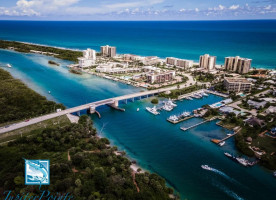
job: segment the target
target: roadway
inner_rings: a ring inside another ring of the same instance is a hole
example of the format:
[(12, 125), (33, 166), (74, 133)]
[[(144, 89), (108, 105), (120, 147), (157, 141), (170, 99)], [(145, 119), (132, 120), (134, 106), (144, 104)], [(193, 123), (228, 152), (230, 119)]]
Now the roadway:
[(0, 134), (2, 134), (8, 132), (25, 127), (31, 125), (47, 120), (55, 118), (60, 116), (69, 114), (88, 109), (92, 106), (96, 107), (109, 104), (113, 104), (116, 100), (117, 101), (134, 98), (137, 97), (150, 95), (163, 92), (174, 89), (177, 89), (175, 85), (174, 87), (166, 88), (156, 90), (152, 90), (131, 94), (125, 95), (117, 97), (107, 99), (89, 103), (71, 108), (66, 109), (61, 111), (33, 118), (32, 119), (16, 123), (4, 127), (0, 127)]

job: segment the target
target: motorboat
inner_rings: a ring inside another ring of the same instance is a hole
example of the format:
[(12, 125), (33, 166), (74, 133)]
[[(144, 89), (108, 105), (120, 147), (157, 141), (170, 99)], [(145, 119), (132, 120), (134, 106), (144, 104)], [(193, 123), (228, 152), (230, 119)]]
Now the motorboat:
[(165, 104), (162, 108), (163, 110), (168, 111), (172, 111), (173, 110), (173, 106), (171, 106), (167, 104)]
[(212, 170), (212, 168), (207, 165), (201, 165), (201, 169), (202, 168), (206, 170)]
[(239, 162), (237, 163), (239, 163), (244, 166), (246, 166), (244, 167), (248, 166), (248, 161), (245, 159), (240, 157), (235, 159)]
[(153, 108), (147, 107), (146, 108), (147, 111), (155, 115), (161, 114), (157, 111), (157, 109), (155, 105)]
[(139, 110), (139, 108), (137, 108), (137, 113)]
[(173, 115), (169, 117), (168, 120), (171, 121), (175, 122), (178, 121), (178, 117), (175, 115)]
[(9, 68), (13, 67), (9, 64), (7, 64), (7, 67)]
[(224, 146), (225, 145), (225, 141), (223, 141), (218, 144), (220, 146)]

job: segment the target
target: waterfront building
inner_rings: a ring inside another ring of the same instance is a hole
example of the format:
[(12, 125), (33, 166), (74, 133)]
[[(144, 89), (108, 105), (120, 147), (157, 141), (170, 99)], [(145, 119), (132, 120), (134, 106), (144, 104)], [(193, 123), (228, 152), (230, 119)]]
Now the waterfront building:
[(264, 120), (261, 120), (254, 116), (250, 118), (246, 120), (245, 119), (245, 123), (249, 125), (251, 127), (257, 126), (262, 127), (264, 127), (266, 124)]
[(225, 59), (225, 63), (224, 65), (226, 70), (233, 72), (236, 72), (241, 74), (248, 73), (251, 67), (251, 63), (252, 61), (251, 59), (243, 58), (237, 56), (235, 57), (226, 57)]
[(117, 56), (116, 55), (116, 47), (112, 47), (112, 46), (107, 45), (105, 46), (101, 46), (101, 52), (102, 56), (113, 57)]
[(155, 56), (147, 56), (149, 57), (145, 57), (141, 60), (144, 65), (155, 65), (159, 63), (160, 63), (160, 61), (159, 57)]
[(115, 63), (106, 63), (108, 64), (103, 64), (96, 67), (96, 72), (102, 73), (113, 74), (121, 74), (132, 73), (136, 73), (141, 72), (141, 68), (133, 68), (121, 67), (117, 67), (117, 64)]
[(172, 57), (167, 57), (166, 60), (166, 64), (169, 65), (175, 66), (182, 69), (186, 70), (192, 67), (193, 65), (193, 61), (190, 60), (180, 59)]
[(161, 69), (156, 67), (150, 66), (143, 66), (142, 69), (143, 72), (160, 72), (161, 70)]
[(137, 55), (129, 54), (124, 54), (123, 57), (124, 60), (129, 61), (137, 61), (142, 59), (142, 57)]
[(209, 71), (212, 70), (216, 69), (215, 68), (216, 62), (216, 56), (211, 56), (208, 54), (204, 54), (206, 55), (201, 55), (199, 61), (199, 67), (202, 68), (203, 68)]
[(93, 65), (94, 63), (95, 65), (96, 57), (96, 51), (89, 48), (88, 49), (83, 51), (83, 57), (78, 58), (79, 66), (81, 68), (89, 67)]
[(147, 77), (147, 82), (151, 84), (158, 83), (162, 83), (166, 82), (171, 81), (175, 78), (175, 71), (167, 71), (165, 72), (161, 72), (159, 73), (155, 72), (151, 72), (146, 75)]
[(243, 78), (225, 78), (224, 81), (224, 85), (226, 89), (230, 92), (237, 92), (237, 93), (242, 91), (243, 93), (243, 91), (248, 92), (251, 90), (251, 81), (250, 83), (247, 79)]

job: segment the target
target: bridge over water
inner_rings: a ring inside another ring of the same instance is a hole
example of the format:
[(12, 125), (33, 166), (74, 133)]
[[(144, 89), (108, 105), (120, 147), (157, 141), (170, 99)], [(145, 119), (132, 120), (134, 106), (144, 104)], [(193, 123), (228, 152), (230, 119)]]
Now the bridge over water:
[(144, 98), (148, 98), (149, 96), (153, 96), (160, 93), (168, 91), (174, 89), (174, 87), (169, 87), (171, 88), (165, 88), (156, 90), (152, 90), (135, 93), (116, 97), (97, 101), (67, 109), (63, 110), (62, 111), (49, 114), (34, 118), (30, 119), (29, 121), (25, 121), (16, 123), (9, 126), (3, 127), (0, 128), (0, 134), (15, 130), (21, 128), (41, 122), (47, 120), (55, 118), (64, 115), (74, 113), (78, 113), (83, 110), (89, 110), (90, 114), (96, 112), (96, 108), (100, 106), (106, 105), (110, 105), (111, 107), (118, 108), (119, 102), (122, 101), (128, 102), (126, 101), (130, 100), (134, 101), (136, 97), (137, 98), (139, 99)]

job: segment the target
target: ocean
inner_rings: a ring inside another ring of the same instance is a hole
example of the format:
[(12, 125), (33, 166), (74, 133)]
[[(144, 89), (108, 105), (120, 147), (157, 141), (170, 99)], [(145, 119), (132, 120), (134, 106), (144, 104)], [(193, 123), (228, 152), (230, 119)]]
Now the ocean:
[[(227, 200), (234, 199), (240, 200), (263, 199), (264, 195), (266, 200), (276, 200), (276, 182), (271, 172), (259, 166), (255, 166), (251, 168), (246, 168), (224, 156), (224, 152), (240, 155), (235, 147), (233, 139), (229, 139), (222, 148), (209, 141), (214, 138), (222, 138), (232, 132), (216, 125), (216, 121), (209, 122), (184, 132), (179, 127), (187, 127), (202, 121), (198, 118), (191, 119), (176, 125), (167, 122), (166, 118), (174, 114), (178, 114), (184, 111), (191, 111), (206, 104), (212, 104), (223, 99), (214, 95), (210, 95), (201, 99), (177, 101), (177, 107), (171, 112), (162, 111), (160, 115), (154, 116), (145, 110), (145, 106), (152, 106), (151, 99), (136, 100), (136, 102), (120, 103), (120, 107), (125, 108), (125, 112), (118, 111), (106, 106), (97, 108), (103, 118), (99, 119), (96, 115), (90, 115), (99, 134), (109, 139), (112, 145), (118, 146), (119, 150), (124, 150), (129, 158), (137, 161), (138, 165), (144, 169), (158, 174), (165, 178), (168, 184), (174, 188), (181, 195), (181, 199)], [(0, 66), (11, 73), (15, 77), (21, 80), (36, 91), (50, 99), (62, 103), (67, 107), (71, 107), (101, 99), (113, 97), (136, 92), (142, 89), (87, 74), (79, 75), (70, 73), (66, 67), (70, 62), (41, 55), (29, 54), (24, 54), (6, 50), (0, 50)], [(61, 64), (61, 66), (53, 66), (48, 64), (49, 59)], [(213, 168), (212, 170), (205, 170), (200, 167), (206, 164)], [(12, 68), (3, 67), (8, 63), (12, 64)], [(164, 99), (160, 99), (160, 104)], [(137, 108), (141, 109), (137, 113)]]
[[(257, 199), (276, 200), (276, 182), (271, 172), (259, 166), (251, 168), (246, 168), (232, 161), (223, 155), (224, 151), (238, 155), (239, 153), (235, 147), (233, 139), (228, 140), (222, 148), (210, 142), (210, 138), (224, 138), (230, 131), (216, 125), (216, 121), (209, 122), (184, 132), (180, 130), (181, 126), (187, 127), (201, 121), (197, 118), (191, 119), (176, 125), (168, 123), (165, 119), (170, 115), (192, 110), (206, 104), (211, 104), (222, 100), (221, 97), (210, 95), (202, 99), (178, 101), (176, 109), (171, 112), (163, 112), (157, 117), (145, 111), (145, 106), (152, 106), (149, 99), (119, 104), (127, 111), (120, 112), (105, 106), (99, 108), (102, 118), (98, 119), (96, 115), (91, 116), (95, 126), (102, 136), (106, 137), (121, 150), (126, 151), (128, 157), (135, 160), (142, 168), (159, 174), (181, 195), (181, 199), (203, 200), (238, 199)], [(0, 39), (23, 41), (67, 48), (82, 49), (91, 48), (99, 51), (99, 46), (107, 44), (117, 46), (118, 53), (130, 53), (147, 56), (152, 55), (163, 57), (171, 56), (198, 61), (199, 55), (206, 53), (217, 56), (219, 63), (223, 63), (224, 57), (238, 55), (253, 59), (253, 66), (274, 69), (276, 64), (276, 21), (227, 21), (161, 22), (54, 22), (0, 21)], [(6, 50), (0, 50), (0, 66), (9, 63), (14, 67), (10, 68), (3, 67), (15, 77), (21, 80), (36, 91), (50, 99), (64, 104), (65, 106), (70, 107), (98, 100), (136, 92), (142, 89), (87, 74), (81, 76), (70, 73), (66, 67), (71, 62), (40, 55), (19, 53)], [(47, 60), (54, 60), (62, 65), (58, 67), (49, 65)], [(209, 171), (201, 168), (205, 163), (214, 169)], [(137, 108), (141, 109), (137, 112)]]
[(174, 56), (174, 57), (193, 60), (198, 62), (199, 56), (206, 53), (212, 55), (217, 56), (217, 64), (223, 64), (226, 56), (240, 56), (252, 59), (252, 67), (261, 68), (275, 69), (276, 65), (276, 20), (258, 20), (244, 21), (158, 21), (118, 22), (111, 22), (107, 21), (103, 22), (75, 22), (21, 21), (0, 21), (0, 39), (22, 41), (61, 47), (80, 49), (92, 48), (99, 51), (101, 46), (107, 44), (117, 46), (117, 53), (128, 53), (146, 56), (158, 56), (162, 58)]

